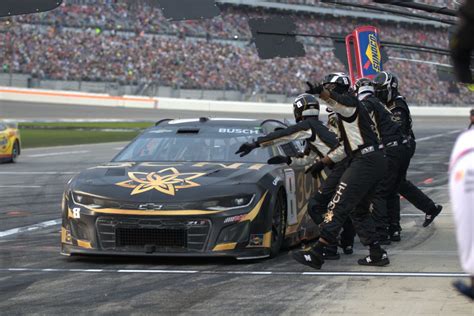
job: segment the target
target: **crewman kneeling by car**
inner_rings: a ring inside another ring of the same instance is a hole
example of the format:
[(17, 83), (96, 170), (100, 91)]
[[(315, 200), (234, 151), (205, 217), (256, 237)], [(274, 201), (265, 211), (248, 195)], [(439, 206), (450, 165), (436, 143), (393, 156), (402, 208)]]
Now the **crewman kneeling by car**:
[[(338, 141), (336, 135), (332, 132), (319, 120), (320, 106), (318, 101), (314, 95), (308, 94), (302, 94), (297, 97), (293, 104), (293, 110), (295, 119), (297, 123), (285, 129), (281, 129), (259, 138), (255, 142), (242, 144), (236, 154), (240, 154), (240, 156), (245, 156), (257, 147), (264, 147), (274, 145), (284, 144), (296, 140), (306, 140), (309, 147), (309, 151), (315, 153), (318, 158), (323, 158), (330, 150), (338, 145)], [(327, 209), (327, 202), (325, 203), (321, 194), (316, 194), (310, 201), (311, 206), (308, 208), (308, 212), (315, 223), (319, 225), (323, 220), (323, 216)], [(339, 165), (330, 172), (325, 180), (320, 179), (322, 183), (320, 187), (325, 187), (325, 184), (336, 186), (344, 170), (343, 165)], [(323, 254), (326, 259), (338, 259), (337, 246), (330, 245), (324, 249)], [(275, 163), (282, 163), (282, 158), (286, 158), (285, 162), (291, 164), (291, 157), (276, 156), (268, 161), (270, 162), (275, 158)], [(319, 171), (312, 176), (318, 176)], [(324, 211), (321, 213), (321, 204)]]

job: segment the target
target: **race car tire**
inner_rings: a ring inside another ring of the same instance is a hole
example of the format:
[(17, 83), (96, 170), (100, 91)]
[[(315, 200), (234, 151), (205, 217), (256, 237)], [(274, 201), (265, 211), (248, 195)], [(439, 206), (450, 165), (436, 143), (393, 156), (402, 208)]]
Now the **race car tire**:
[(284, 191), (280, 191), (277, 196), (272, 216), (272, 228), (270, 256), (272, 258), (277, 256), (280, 251), (282, 245), (285, 238), (287, 213), (286, 198), (283, 192)]
[(19, 154), (20, 148), (18, 141), (15, 141), (12, 151), (12, 155), (9, 161), (11, 163), (15, 163), (17, 160)]

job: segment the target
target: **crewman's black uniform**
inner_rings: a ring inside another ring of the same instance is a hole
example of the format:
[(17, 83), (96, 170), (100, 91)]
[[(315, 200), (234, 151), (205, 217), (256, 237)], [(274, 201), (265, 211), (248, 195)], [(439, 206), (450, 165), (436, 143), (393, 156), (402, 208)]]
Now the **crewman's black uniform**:
[(367, 246), (371, 246), (371, 261), (381, 261), (383, 257), (389, 263), (385, 253), (378, 244), (378, 235), (376, 234), (374, 221), (370, 214), (370, 207), (371, 195), (382, 178), (385, 167), (385, 160), (383, 152), (379, 148), (379, 140), (373, 129), (373, 122), (363, 104), (356, 97), (324, 90), (321, 96), (333, 109), (338, 118), (338, 125), (343, 143), (329, 152), (328, 156), (335, 164), (347, 157), (348, 161), (348, 167), (344, 172), (332, 200), (328, 206), (328, 215), (321, 227), (321, 238), (329, 244), (335, 244), (340, 231), (347, 217), (351, 217), (358, 235), (362, 243)]
[[(410, 110), (405, 100), (401, 95), (397, 95), (393, 99), (387, 106), (392, 113), (394, 121), (400, 125), (403, 136), (408, 139), (408, 151), (410, 159), (407, 160), (405, 165), (400, 166), (400, 174), (401, 180), (399, 189), (399, 193), (408, 201), (427, 215), (435, 214), (439, 213), (441, 206), (437, 205), (415, 185), (406, 179), (407, 171), (409, 167), (410, 161), (414, 154), (416, 149), (416, 145), (415, 136), (412, 129), (412, 122)], [(395, 240), (399, 239), (399, 232), (401, 231), (400, 220), (400, 205), (399, 198), (393, 200), (393, 211), (389, 211), (389, 217), (391, 234), (398, 233), (398, 237), (393, 235), (391, 240)]]
[[(323, 222), (328, 210), (328, 205), (335, 193), (341, 178), (348, 165), (348, 159), (346, 158), (332, 166), (329, 176), (325, 179), (327, 180), (321, 182), (317, 192), (310, 200), (308, 204), (308, 207), (310, 214), (315, 222), (319, 225)], [(351, 254), (356, 233), (350, 218), (348, 218), (344, 224), (343, 229), (340, 235), (340, 245), (346, 254)], [(335, 112), (328, 115), (327, 126), (331, 132), (335, 133), (338, 137), (340, 141), (340, 134), (338, 128), (337, 116)]]
[(396, 209), (397, 203), (399, 186), (402, 179), (401, 175), (403, 170), (408, 163), (410, 158), (407, 146), (408, 140), (401, 134), (401, 126), (393, 121), (391, 112), (374, 96), (372, 92), (366, 91), (357, 96), (366, 107), (376, 126), (378, 134), (382, 141), (387, 163), (387, 168), (383, 179), (380, 183), (376, 193), (372, 201), (374, 206), (372, 214), (376, 223), (377, 231), (379, 234), (381, 242), (390, 242), (389, 228), (391, 219), (397, 217), (392, 213), (400, 211)]

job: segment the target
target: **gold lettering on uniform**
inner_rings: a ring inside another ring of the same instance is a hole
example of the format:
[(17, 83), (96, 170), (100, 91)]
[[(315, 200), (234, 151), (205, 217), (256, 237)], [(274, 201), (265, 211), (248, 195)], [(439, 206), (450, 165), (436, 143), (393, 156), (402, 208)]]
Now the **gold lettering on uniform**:
[(341, 182), (338, 187), (331, 201), (328, 205), (328, 210), (326, 214), (325, 213), (324, 223), (328, 223), (332, 221), (334, 215), (333, 211), (338, 203), (340, 202), (341, 198), (342, 195), (347, 186), (347, 184), (343, 182)]

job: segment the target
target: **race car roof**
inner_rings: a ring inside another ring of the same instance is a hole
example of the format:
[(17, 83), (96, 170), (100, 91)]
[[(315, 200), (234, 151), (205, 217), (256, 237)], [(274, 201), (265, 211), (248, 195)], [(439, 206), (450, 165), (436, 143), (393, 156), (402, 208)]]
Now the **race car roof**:
[(277, 120), (271, 119), (266, 120), (258, 119), (225, 118), (216, 118), (200, 117), (202, 118), (188, 119), (166, 119), (158, 121), (153, 129), (158, 128), (196, 128), (206, 130), (206, 127), (213, 128), (248, 128), (253, 129), (262, 127), (265, 132), (273, 131), (277, 127), (284, 127), (285, 123)]

